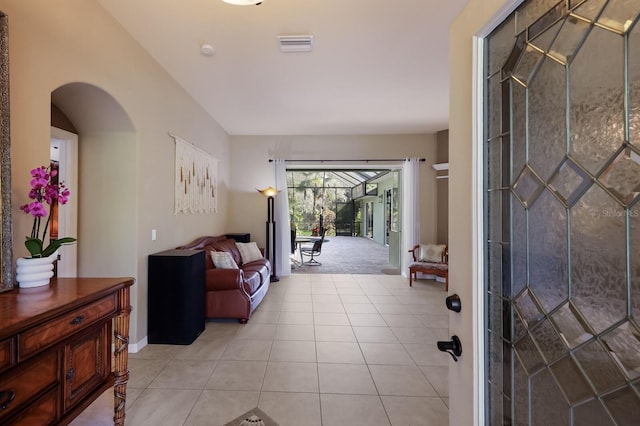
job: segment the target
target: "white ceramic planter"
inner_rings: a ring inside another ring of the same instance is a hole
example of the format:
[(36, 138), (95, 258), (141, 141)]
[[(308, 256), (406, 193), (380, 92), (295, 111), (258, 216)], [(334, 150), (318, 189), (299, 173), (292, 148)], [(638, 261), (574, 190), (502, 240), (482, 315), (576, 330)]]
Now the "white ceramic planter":
[(48, 285), (53, 274), (54, 263), (57, 259), (58, 252), (57, 251), (50, 256), (42, 258), (21, 258), (17, 259), (16, 278), (20, 288), (30, 288)]

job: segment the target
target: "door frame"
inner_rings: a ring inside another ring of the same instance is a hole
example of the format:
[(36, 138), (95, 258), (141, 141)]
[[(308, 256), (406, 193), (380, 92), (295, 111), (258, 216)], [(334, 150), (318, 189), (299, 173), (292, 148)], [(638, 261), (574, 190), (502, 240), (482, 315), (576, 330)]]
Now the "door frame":
[(473, 318), (473, 347), (477, 349), (473, 353), (474, 387), (473, 398), (474, 420), (474, 426), (484, 426), (486, 417), (485, 372), (485, 313), (484, 258), (485, 254), (484, 243), (484, 199), (483, 195), (484, 187), (484, 153), (482, 148), (484, 144), (483, 136), (484, 100), (483, 68), (484, 64), (484, 39), (491, 31), (483, 32), (485, 34), (473, 36), (473, 54), (472, 65), (473, 69), (472, 94), (472, 121), (472, 197), (474, 201), (472, 207), (472, 275), (474, 283), (474, 288), (472, 302), (476, 312)]
[[(73, 237), (77, 238), (78, 222), (78, 135), (74, 133), (55, 127), (51, 126), (50, 135), (51, 139), (60, 140), (59, 165), (60, 163), (59, 176), (60, 181), (64, 181), (67, 187), (70, 188), (70, 195), (67, 205), (63, 208), (58, 208), (59, 235)], [(66, 245), (60, 248), (61, 254), (57, 266), (58, 277), (77, 277), (77, 242), (76, 244)]]
[(486, 354), (485, 333), (485, 310), (484, 261), (485, 257), (484, 234), (484, 122), (484, 39), (497, 27), (521, 4), (527, 0), (507, 0), (473, 37), (472, 42), (472, 188), (472, 260), (473, 296), (472, 303), (475, 308), (472, 327), (474, 354), (473, 353), (474, 389), (473, 396), (474, 426), (484, 426), (486, 422), (487, 399), (485, 389), (486, 382), (485, 371)]

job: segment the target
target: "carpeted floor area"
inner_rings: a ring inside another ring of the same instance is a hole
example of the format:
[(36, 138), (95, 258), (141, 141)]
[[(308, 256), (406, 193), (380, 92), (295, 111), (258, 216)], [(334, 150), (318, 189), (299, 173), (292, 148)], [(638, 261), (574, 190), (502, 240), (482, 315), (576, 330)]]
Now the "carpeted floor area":
[[(389, 247), (378, 244), (368, 238), (341, 236), (332, 236), (327, 238), (323, 244), (321, 254), (315, 258), (322, 264), (314, 266), (305, 264), (299, 265), (292, 263), (292, 273), (339, 274), (377, 274), (400, 275), (399, 267), (389, 264)], [(300, 253), (296, 250), (295, 259), (300, 263)]]

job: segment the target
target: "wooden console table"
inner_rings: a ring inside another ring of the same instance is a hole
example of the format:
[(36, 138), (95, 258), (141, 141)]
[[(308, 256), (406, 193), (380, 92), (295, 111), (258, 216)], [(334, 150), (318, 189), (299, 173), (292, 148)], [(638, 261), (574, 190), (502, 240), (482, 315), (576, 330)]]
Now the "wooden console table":
[[(50, 286), (32, 289), (16, 289), (0, 294), (0, 424), (35, 424), (39, 425), (68, 424), (109, 387), (114, 387), (114, 425), (124, 425), (126, 389), (129, 376), (128, 361), (129, 316), (131, 311), (129, 290), (134, 278), (60, 278), (52, 280)], [(112, 353), (112, 336), (115, 349)]]

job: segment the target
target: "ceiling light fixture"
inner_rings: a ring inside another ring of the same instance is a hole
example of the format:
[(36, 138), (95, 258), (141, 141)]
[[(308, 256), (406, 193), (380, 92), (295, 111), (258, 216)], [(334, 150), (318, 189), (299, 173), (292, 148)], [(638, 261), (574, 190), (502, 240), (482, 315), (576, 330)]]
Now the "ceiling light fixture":
[(262, 0), (222, 0), (223, 2), (234, 5), (239, 5), (243, 6), (250, 5), (260, 5), (262, 2)]

